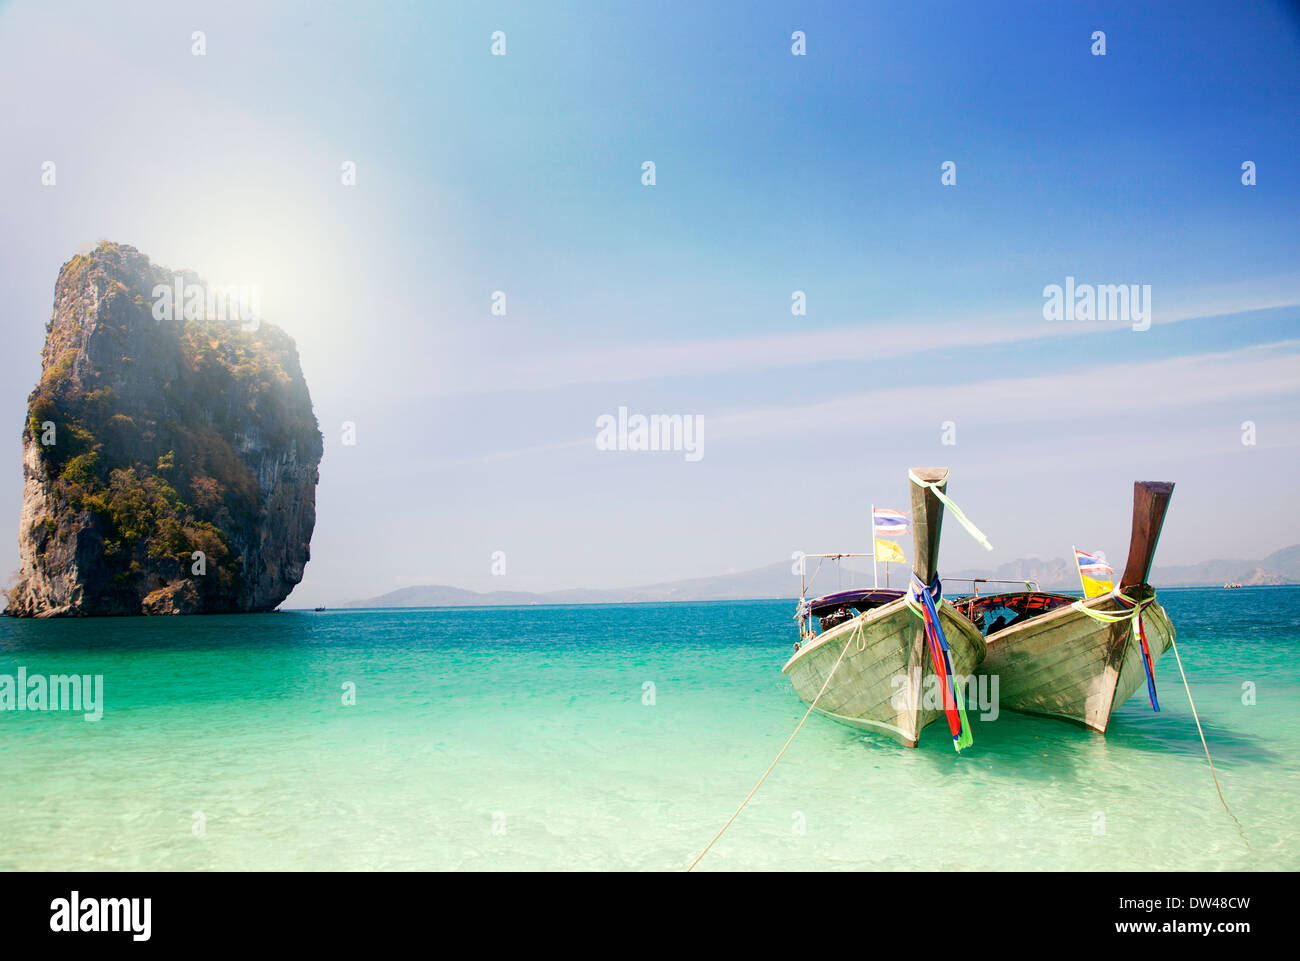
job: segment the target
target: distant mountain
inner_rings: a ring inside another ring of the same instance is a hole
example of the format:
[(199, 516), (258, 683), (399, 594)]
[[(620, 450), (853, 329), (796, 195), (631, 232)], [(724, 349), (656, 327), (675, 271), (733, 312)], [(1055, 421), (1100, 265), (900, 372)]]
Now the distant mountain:
[(439, 585), (427, 585), (402, 588), (377, 597), (362, 601), (349, 602), (343, 607), (419, 607), (476, 606), (486, 604), (510, 605), (555, 602), (538, 600), (541, 595), (520, 591), (501, 591), (486, 594), (464, 589)]
[(1035, 581), (1042, 590), (1054, 590), (1077, 589), (1079, 585), (1078, 576), (1070, 559), (1066, 558), (1047, 559), (1031, 557), (1004, 563), (994, 570), (973, 568), (941, 573), (944, 580), (953, 582), (951, 589), (945, 585), (945, 593), (955, 593), (963, 588), (962, 579), (983, 578), (1017, 581)]
[[(792, 573), (790, 560), (746, 571), (621, 589), (572, 589), (548, 592), (503, 591), (479, 592), (439, 585), (405, 587), (373, 598), (342, 604), (345, 608), (487, 606), (727, 600), (780, 598), (793, 599), (798, 596), (798, 577)], [(1151, 580), (1157, 587), (1218, 586), (1231, 582), (1253, 585), (1300, 584), (1300, 544), (1277, 551), (1260, 560), (1211, 560), (1192, 565), (1154, 567)], [(969, 569), (945, 573), (945, 579), (952, 582), (949, 594), (962, 591), (961, 578), (984, 577), (1018, 581), (1035, 580), (1043, 590), (1078, 590), (1078, 576), (1070, 558), (1029, 558), (1008, 562), (995, 569)], [(844, 571), (839, 575), (827, 564), (813, 585), (818, 594), (869, 583), (870, 573)], [(896, 571), (895, 587), (904, 582), (901, 571)]]
[[(1276, 552), (1261, 560), (1209, 560), (1193, 565), (1154, 565), (1150, 579), (1156, 587), (1220, 586), (1232, 582), (1248, 585), (1275, 585), (1300, 583), (1300, 544)], [(1053, 559), (1023, 558), (1000, 566), (993, 572), (968, 569), (944, 574), (947, 579), (955, 580), (965, 577), (991, 577), (1014, 580), (1033, 579), (1045, 590), (1079, 589), (1079, 581), (1073, 562), (1067, 557)], [(1117, 571), (1123, 570), (1116, 564)]]
[(1212, 560), (1193, 565), (1183, 566), (1155, 567), (1152, 580), (1159, 586), (1220, 586), (1225, 583), (1236, 582), (1245, 585), (1271, 585), (1300, 583), (1300, 545), (1295, 545), (1275, 552), (1258, 561)]
[(796, 598), (798, 594), (798, 577), (792, 574), (788, 561), (749, 571), (621, 589), (570, 589), (541, 593), (514, 591), (477, 592), (441, 585), (407, 587), (375, 597), (341, 605), (348, 608), (464, 606), (605, 603), (621, 603), (778, 598)]

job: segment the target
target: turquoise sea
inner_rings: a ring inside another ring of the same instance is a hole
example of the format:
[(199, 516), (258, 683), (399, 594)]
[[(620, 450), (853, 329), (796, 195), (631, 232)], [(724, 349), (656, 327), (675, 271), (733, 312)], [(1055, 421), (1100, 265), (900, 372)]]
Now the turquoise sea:
[[(97, 723), (69, 713), (0, 712), (0, 870), (683, 869), (718, 831), (779, 750), (805, 710), (780, 671), (795, 638), (791, 601), (730, 603), (276, 613), (256, 616), (28, 621), (0, 618), (0, 674), (103, 674), (105, 714)], [(958, 757), (941, 723), (930, 726), (914, 751), (814, 715), (755, 798), (696, 870), (952, 869), (1183, 870), (1300, 869), (1300, 587), (1162, 591), (1224, 791), (1242, 829), (1220, 807), (1172, 653), (1157, 665), (1161, 713), (1153, 715), (1143, 689), (1119, 710), (1105, 738), (1060, 721), (1004, 713), (995, 721), (975, 722), (975, 746)]]

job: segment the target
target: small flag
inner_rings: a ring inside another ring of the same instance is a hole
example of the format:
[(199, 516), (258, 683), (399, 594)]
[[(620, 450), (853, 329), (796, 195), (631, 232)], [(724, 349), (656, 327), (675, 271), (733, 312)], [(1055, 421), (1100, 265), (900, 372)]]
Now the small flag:
[(1076, 559), (1079, 566), (1080, 573), (1091, 576), (1106, 574), (1113, 575), (1114, 571), (1106, 562), (1104, 554), (1100, 553), (1094, 555), (1075, 549)]
[(1090, 554), (1076, 549), (1074, 551), (1081, 581), (1086, 598), (1096, 597), (1111, 592), (1114, 587), (1113, 581), (1114, 571), (1107, 563), (1103, 553)]
[(901, 549), (897, 544), (891, 541), (875, 538), (875, 556), (877, 561), (890, 562), (905, 563), (905, 558)]
[(907, 517), (904, 513), (895, 510), (879, 508), (873, 508), (873, 518), (874, 536), (879, 537), (896, 537), (909, 533)]

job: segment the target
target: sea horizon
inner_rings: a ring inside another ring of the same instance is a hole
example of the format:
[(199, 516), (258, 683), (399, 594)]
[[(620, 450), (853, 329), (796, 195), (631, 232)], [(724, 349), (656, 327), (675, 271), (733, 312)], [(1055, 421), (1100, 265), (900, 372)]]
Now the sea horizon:
[[(787, 597), (762, 596), (735, 598), (711, 598), (668, 600), (641, 600), (586, 602), (549, 602), (533, 604), (478, 604), (397, 606), (377, 607), (327, 606), (323, 612), (311, 607), (283, 607), (269, 613), (306, 613), (357, 612), (485, 610), (510, 608), (523, 609), (538, 607), (555, 608), (690, 604), (720, 604), (765, 601), (797, 603), (799, 596), (796, 590)], [(1173, 591), (1198, 591), (1264, 589), (1270, 590), (1300, 587), (1300, 583), (1243, 585), (1231, 588), (1208, 585), (1165, 587), (1157, 588), (1161, 594)], [(1052, 589), (1052, 593), (1083, 597), (1083, 590), (1062, 588)], [(970, 596), (965, 592), (954, 592), (951, 596)]]

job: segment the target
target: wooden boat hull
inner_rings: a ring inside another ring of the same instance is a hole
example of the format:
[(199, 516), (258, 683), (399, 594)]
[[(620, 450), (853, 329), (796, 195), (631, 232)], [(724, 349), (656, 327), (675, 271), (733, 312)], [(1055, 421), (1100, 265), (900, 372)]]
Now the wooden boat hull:
[[(1093, 619), (1068, 605), (987, 637), (987, 655), (977, 673), (997, 679), (998, 705), (1015, 711), (1064, 718), (1104, 734), (1114, 709), (1147, 685), (1140, 643), (1133, 622), (1103, 623)], [(1144, 610), (1142, 617), (1153, 664), (1168, 650), (1175, 632), (1167, 615), (1157, 601)], [(1121, 611), (1125, 608), (1107, 596), (1088, 601), (1088, 607), (1103, 611)], [(1146, 586), (1125, 592), (1136, 599), (1154, 598), (1154, 590)]]
[[(862, 614), (805, 643), (783, 667), (801, 700), (812, 705), (833, 668), (835, 672), (815, 708), (819, 713), (856, 728), (884, 734), (911, 748), (915, 746), (924, 727), (944, 715), (941, 707), (926, 707), (936, 699), (925, 694), (936, 689), (937, 681), (920, 617), (907, 607), (904, 600), (897, 600)], [(974, 625), (944, 600), (939, 610), (955, 673), (964, 677), (970, 676), (985, 655), (985, 639)], [(849, 648), (838, 667), (834, 668), (847, 644)]]

